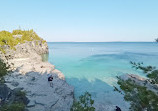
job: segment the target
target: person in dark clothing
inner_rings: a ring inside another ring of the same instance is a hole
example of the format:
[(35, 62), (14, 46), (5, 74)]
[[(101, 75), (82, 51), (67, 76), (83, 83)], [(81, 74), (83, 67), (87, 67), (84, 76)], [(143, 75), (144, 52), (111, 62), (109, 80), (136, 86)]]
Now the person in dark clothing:
[(121, 111), (121, 110), (117, 105), (116, 107), (116, 111)]
[(48, 82), (49, 82), (51, 87), (53, 87), (53, 82), (52, 84), (53, 78), (52, 74), (49, 78), (48, 76)]
[(0, 105), (5, 101), (4, 97), (3, 99), (1, 95), (0, 98)]
[(2, 101), (2, 97), (0, 95), (0, 105)]

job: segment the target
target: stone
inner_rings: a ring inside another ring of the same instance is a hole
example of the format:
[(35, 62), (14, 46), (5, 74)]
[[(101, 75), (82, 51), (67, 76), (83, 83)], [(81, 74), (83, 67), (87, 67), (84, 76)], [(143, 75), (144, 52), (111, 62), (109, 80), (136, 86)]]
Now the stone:
[[(73, 103), (74, 95), (74, 89), (72, 86), (68, 85), (63, 74), (59, 70), (55, 69), (55, 66), (46, 61), (43, 62), (42, 59), (41, 55), (44, 54), (48, 53), (48, 47), (47, 43), (42, 44), (42, 42), (40, 41), (30, 41), (23, 44), (19, 44), (16, 46), (16, 50), (11, 50), (7, 49), (7, 53), (5, 54), (0, 55), (3, 56), (11, 67), (13, 71), (10, 75), (6, 75), (5, 78), (6, 82), (5, 84), (11, 89), (15, 91), (14, 96), (11, 97), (10, 101), (16, 100), (21, 101), (25, 101), (23, 102), (28, 103), (27, 106), (28, 111), (69, 111)], [(23, 98), (24, 97), (15, 99), (16, 98), (15, 94), (16, 92), (19, 88), (26, 92), (26, 97), (29, 99)], [(52, 75), (54, 79), (53, 80), (53, 87), (50, 87), (50, 85), (47, 79), (48, 75)]]
[(11, 104), (17, 102), (21, 103), (28, 104), (29, 102), (28, 98), (26, 97), (24, 93), (21, 92), (22, 89), (20, 88), (16, 88), (13, 90), (12, 90), (5, 84), (0, 84), (0, 90), (1, 88), (0, 92), (1, 102), (0, 104), (5, 104), (3, 103), (7, 104)]
[(5, 100), (6, 99), (7, 99), (9, 94), (11, 93), (11, 89), (6, 86), (8, 85), (0, 83), (0, 97)]
[(16, 87), (20, 84), (17, 82), (12, 82), (11, 85), (14, 85), (12, 86)]

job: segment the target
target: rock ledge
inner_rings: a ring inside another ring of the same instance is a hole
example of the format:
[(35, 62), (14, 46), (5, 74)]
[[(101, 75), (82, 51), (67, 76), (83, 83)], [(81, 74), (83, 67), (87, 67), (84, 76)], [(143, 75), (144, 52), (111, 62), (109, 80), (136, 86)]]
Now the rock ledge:
[[(30, 111), (69, 111), (73, 103), (73, 96), (74, 88), (66, 83), (64, 76), (59, 70), (55, 69), (54, 65), (51, 64), (47, 62), (43, 62), (41, 56), (39, 55), (43, 54), (48, 53), (48, 48), (47, 44), (43, 44), (38, 41), (39, 43), (32, 41), (33, 42), (29, 42), (22, 44), (18, 44), (20, 45), (16, 46), (16, 50), (11, 50), (7, 49), (6, 54), (0, 53), (0, 57), (10, 65), (11, 65), (13, 72), (6, 76), (5, 77), (6, 84), (10, 89), (21, 88), (26, 92), (26, 95), (30, 102), (28, 103), (27, 108)], [(54, 78), (53, 83), (53, 87), (50, 87), (49, 82), (48, 84), (47, 77), (51, 74)]]

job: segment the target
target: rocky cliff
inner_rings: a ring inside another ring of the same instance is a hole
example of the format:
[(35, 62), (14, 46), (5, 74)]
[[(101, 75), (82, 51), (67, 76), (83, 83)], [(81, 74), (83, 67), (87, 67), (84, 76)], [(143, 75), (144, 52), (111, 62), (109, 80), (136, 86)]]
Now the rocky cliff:
[[(10, 48), (6, 46), (5, 49), (5, 53), (0, 52), (0, 57), (6, 62), (10, 65), (13, 72), (6, 76), (5, 77), (6, 84), (10, 89), (21, 88), (26, 92), (26, 95), (30, 102), (28, 103), (27, 108), (30, 111), (69, 111), (73, 103), (73, 96), (74, 88), (66, 83), (64, 76), (59, 70), (55, 69), (54, 65), (51, 64), (47, 62), (43, 62), (41, 56), (43, 54), (49, 53), (48, 52), (48, 48), (47, 43), (43, 43), (39, 40), (40, 41), (30, 41), (26, 42), (23, 44), (19, 44), (15, 46), (15, 50), (11, 50)], [(47, 77), (49, 75), (53, 75), (53, 87), (50, 87), (49, 82), (48, 84)]]
[(5, 53), (1, 52), (0, 51), (0, 55), (1, 59), (6, 60), (14, 59), (16, 58), (20, 58), (31, 57), (29, 58), (35, 57), (36, 54), (41, 55), (47, 53), (48, 53), (48, 46), (46, 42), (44, 43), (42, 43), (42, 40), (37, 40), (35, 41), (28, 41), (22, 44), (19, 44), (15, 46), (15, 49), (9, 49), (11, 48), (7, 45), (3, 46), (3, 48), (5, 51)]

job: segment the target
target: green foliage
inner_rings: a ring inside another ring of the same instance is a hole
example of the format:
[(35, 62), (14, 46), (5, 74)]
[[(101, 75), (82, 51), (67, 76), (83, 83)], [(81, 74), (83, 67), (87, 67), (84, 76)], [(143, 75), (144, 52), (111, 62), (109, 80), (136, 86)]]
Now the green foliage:
[(17, 40), (13, 38), (12, 33), (5, 31), (1, 31), (0, 34), (0, 49), (3, 53), (4, 51), (4, 49), (3, 49), (5, 45), (8, 45), (11, 49), (15, 48), (13, 47), (18, 44), (18, 41)]
[(7, 70), (9, 70), (9, 66), (7, 66), (0, 58), (0, 78), (6, 75), (9, 71)]
[(71, 111), (95, 111), (95, 108), (93, 107), (94, 101), (93, 99), (92, 101), (91, 94), (87, 92), (85, 92), (85, 94), (80, 96), (79, 99), (79, 101), (75, 100), (71, 109)]
[(143, 66), (143, 63), (141, 63), (129, 62), (134, 66), (131, 66), (137, 70), (138, 69), (143, 71), (147, 76), (153, 84), (158, 84), (158, 69), (155, 68), (157, 67), (149, 66)]
[(158, 42), (158, 38), (156, 38), (155, 41)]
[[(125, 100), (130, 102), (131, 106), (130, 105), (130, 110), (135, 111), (145, 111), (143, 110), (150, 111), (158, 111), (158, 95), (157, 95), (153, 92), (145, 87), (145, 84), (143, 85), (136, 84), (135, 81), (134, 81), (130, 79), (126, 80), (122, 80), (120, 77), (116, 77), (118, 78), (118, 82), (117, 82), (120, 87), (118, 90), (118, 88), (114, 86), (114, 91), (117, 91), (125, 96), (124, 97)], [(156, 67), (150, 66), (143, 66), (143, 63), (141, 63), (129, 62), (131, 63), (133, 68), (141, 70), (147, 75), (148, 79), (148, 81), (152, 84), (158, 84), (158, 69), (157, 71)]]
[(46, 41), (42, 39), (32, 30), (13, 30), (12, 33), (11, 33), (7, 31), (0, 31), (0, 52), (1, 50), (4, 54), (5, 52), (4, 48), (6, 44), (7, 45), (12, 49), (16, 49), (14, 47), (19, 43), (25, 43), (26, 41), (41, 40), (42, 40), (42, 43), (45, 43)]
[(25, 105), (22, 103), (14, 103), (9, 105), (5, 105), (1, 107), (0, 106), (0, 111), (24, 111), (25, 109)]
[(26, 95), (26, 92), (22, 91), (18, 91), (16, 94), (16, 96), (23, 97), (27, 96)]
[[(6, 98), (9, 100), (6, 101), (5, 99), (5, 103), (4, 101), (0, 107), (0, 111), (25, 111), (25, 107), (28, 102), (26, 97), (26, 93), (25, 92), (18, 89), (14, 89), (11, 96), (13, 96), (9, 98)], [(13, 97), (14, 96), (14, 99)]]
[[(130, 101), (131, 103), (131, 107), (129, 108), (133, 111), (144, 111), (146, 109), (148, 111), (158, 111), (158, 96), (153, 92), (149, 90), (148, 91), (146, 87), (135, 84), (134, 81), (130, 80), (130, 79), (125, 81), (120, 78), (118, 78), (118, 85), (119, 83), (121, 90), (124, 92), (121, 94), (124, 94), (124, 98), (126, 101)], [(116, 88), (116, 89), (120, 91), (120, 90)]]
[(49, 55), (50, 54), (45, 54), (41, 55), (42, 57), (42, 61), (44, 62), (48, 61)]

